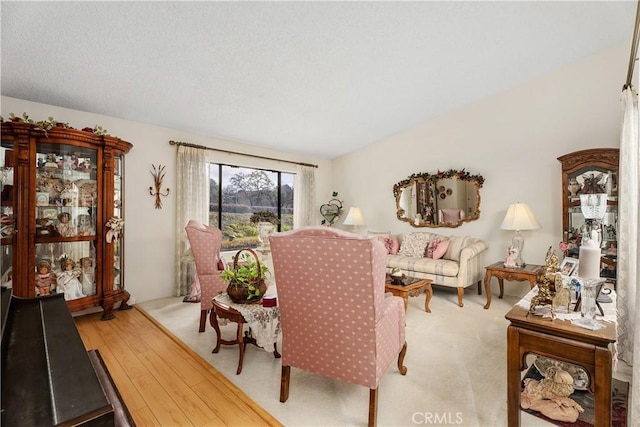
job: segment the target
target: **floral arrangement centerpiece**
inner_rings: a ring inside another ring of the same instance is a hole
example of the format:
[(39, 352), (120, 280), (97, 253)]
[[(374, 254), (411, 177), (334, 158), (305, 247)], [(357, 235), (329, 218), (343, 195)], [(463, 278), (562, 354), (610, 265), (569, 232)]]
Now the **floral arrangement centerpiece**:
[(233, 267), (225, 269), (221, 274), (221, 280), (228, 282), (227, 293), (231, 300), (237, 303), (251, 303), (261, 301), (267, 288), (265, 280), (269, 271), (266, 265), (260, 261), (256, 253), (252, 249), (246, 248), (237, 252), (234, 258)]

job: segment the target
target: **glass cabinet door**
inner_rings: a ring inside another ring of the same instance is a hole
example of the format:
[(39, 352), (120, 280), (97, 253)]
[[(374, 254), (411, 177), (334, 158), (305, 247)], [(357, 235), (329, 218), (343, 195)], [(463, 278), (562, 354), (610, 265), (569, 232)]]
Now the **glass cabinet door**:
[[(114, 203), (113, 216), (119, 218), (123, 219), (124, 208), (122, 194), (123, 196), (123, 157), (117, 154), (114, 158)], [(122, 275), (124, 258), (123, 253), (123, 238), (121, 232), (119, 238), (112, 242), (113, 246), (114, 254), (113, 264), (114, 290), (120, 289), (124, 286), (122, 282), (123, 278)]]
[(13, 164), (14, 158), (13, 141), (3, 141), (0, 147), (0, 189), (1, 193), (0, 204), (0, 237), (1, 243), (0, 266), (0, 285), (8, 288), (12, 288), (13, 264), (13, 241), (15, 229), (14, 201), (13, 197), (14, 179), (14, 169)]
[(567, 245), (566, 256), (578, 258), (581, 244), (594, 236), (601, 249), (601, 265), (600, 276), (615, 284), (617, 260), (618, 198), (618, 174), (619, 150), (615, 148), (596, 148), (578, 151), (564, 155), (558, 158), (562, 165), (563, 220), (563, 240)]
[(570, 245), (569, 255), (577, 257), (580, 244), (595, 233), (604, 255), (616, 255), (617, 241), (616, 233), (617, 227), (617, 174), (613, 171), (595, 167), (584, 167), (568, 175), (569, 200), (567, 204), (568, 226), (566, 240)]
[(96, 251), (96, 226), (98, 218), (98, 202), (97, 150), (71, 145), (47, 143), (39, 143), (36, 148), (35, 185), (35, 296), (46, 295), (53, 293), (63, 293), (66, 301), (96, 295), (96, 266), (99, 255)]

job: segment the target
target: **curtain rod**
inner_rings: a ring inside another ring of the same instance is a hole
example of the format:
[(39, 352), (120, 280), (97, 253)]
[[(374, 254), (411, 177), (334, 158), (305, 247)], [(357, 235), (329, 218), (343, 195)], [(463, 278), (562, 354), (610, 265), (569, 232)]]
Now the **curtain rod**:
[(220, 149), (184, 142), (170, 140), (169, 145), (184, 146), (209, 150), (216, 151), (229, 154), (239, 155), (262, 159), (275, 161), (282, 162), (304, 166), (318, 168), (318, 165), (308, 163), (292, 161), (257, 155), (238, 152)]
[(632, 44), (630, 54), (627, 78), (622, 90), (626, 90), (627, 88), (632, 86), (632, 81), (634, 70), (635, 62), (637, 61), (638, 43), (639, 34), (640, 18), (640, 0), (638, 0), (637, 5)]

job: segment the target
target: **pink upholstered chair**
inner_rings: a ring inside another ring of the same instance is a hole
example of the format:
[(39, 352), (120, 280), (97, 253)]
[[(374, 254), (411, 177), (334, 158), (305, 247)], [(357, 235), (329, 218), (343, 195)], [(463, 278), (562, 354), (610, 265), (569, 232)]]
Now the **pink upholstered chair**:
[[(220, 230), (216, 228), (207, 226), (195, 220), (190, 220), (185, 228), (195, 263), (196, 273), (201, 289), (201, 314), (199, 326), (199, 332), (205, 331), (206, 317), (213, 307), (211, 301), (214, 296), (220, 292), (226, 290), (226, 284), (220, 277), (221, 271), (218, 270), (218, 261), (220, 258), (220, 249), (222, 238), (222, 234)], [(209, 322), (213, 325), (211, 318)]]
[(465, 214), (464, 210), (460, 209), (454, 209), (447, 208), (439, 210), (439, 223), (441, 224), (446, 223), (450, 223), (455, 224), (459, 221), (465, 218)]
[(406, 352), (405, 331), (405, 312), (403, 300), (398, 297), (385, 297), (385, 269), (387, 252), (382, 242), (328, 227), (310, 227), (269, 236), (282, 325), (282, 365), (280, 401), (285, 402), (288, 398), (291, 366), (370, 388), (369, 409), (369, 425), (375, 425), (377, 417), (377, 389), (381, 379), (397, 356), (401, 375), (407, 374), (403, 361)]

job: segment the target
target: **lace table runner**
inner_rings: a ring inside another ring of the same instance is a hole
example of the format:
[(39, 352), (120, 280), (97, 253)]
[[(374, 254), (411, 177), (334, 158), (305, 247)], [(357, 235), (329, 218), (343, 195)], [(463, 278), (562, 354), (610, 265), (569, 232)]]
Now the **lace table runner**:
[[(600, 302), (604, 315), (596, 314), (596, 321), (613, 322), (617, 330), (616, 297), (616, 293), (613, 289), (609, 289), (610, 293), (606, 295), (611, 298), (611, 302)], [(529, 311), (531, 299), (538, 294), (538, 286), (535, 286), (515, 305)], [(569, 313), (563, 312), (556, 312), (556, 318), (559, 320), (568, 320), (575, 324), (581, 319), (581, 315), (580, 311), (574, 312)], [(551, 318), (551, 305), (535, 307), (534, 315)], [(616, 371), (618, 354), (617, 347), (617, 342), (614, 342), (611, 348), (613, 364), (613, 370)], [(573, 310), (574, 303), (569, 307)], [(604, 290), (609, 288), (602, 288)]]
[[(263, 307), (261, 303), (251, 304), (238, 304), (233, 302), (225, 292), (214, 297), (215, 300), (223, 304), (227, 305), (241, 313), (244, 318), (251, 329), (251, 333), (258, 346), (262, 347), (265, 351), (272, 352), (275, 344), (281, 333), (281, 327), (279, 307)], [(228, 319), (218, 319), (219, 323), (223, 325), (228, 323)]]
[[(611, 290), (611, 292), (607, 295), (611, 298), (612, 302), (605, 303), (601, 302), (600, 305), (604, 311), (604, 316), (602, 316), (598, 313), (595, 319), (610, 322), (617, 322), (616, 315), (616, 296), (615, 291)], [(517, 306), (529, 310), (532, 298), (538, 294), (538, 287), (534, 286), (516, 305)], [(556, 312), (556, 318), (560, 320), (566, 320), (573, 321), (581, 319), (581, 311), (566, 313), (563, 308), (559, 308), (559, 312)], [(551, 318), (551, 306), (549, 305), (535, 307), (534, 315)]]

